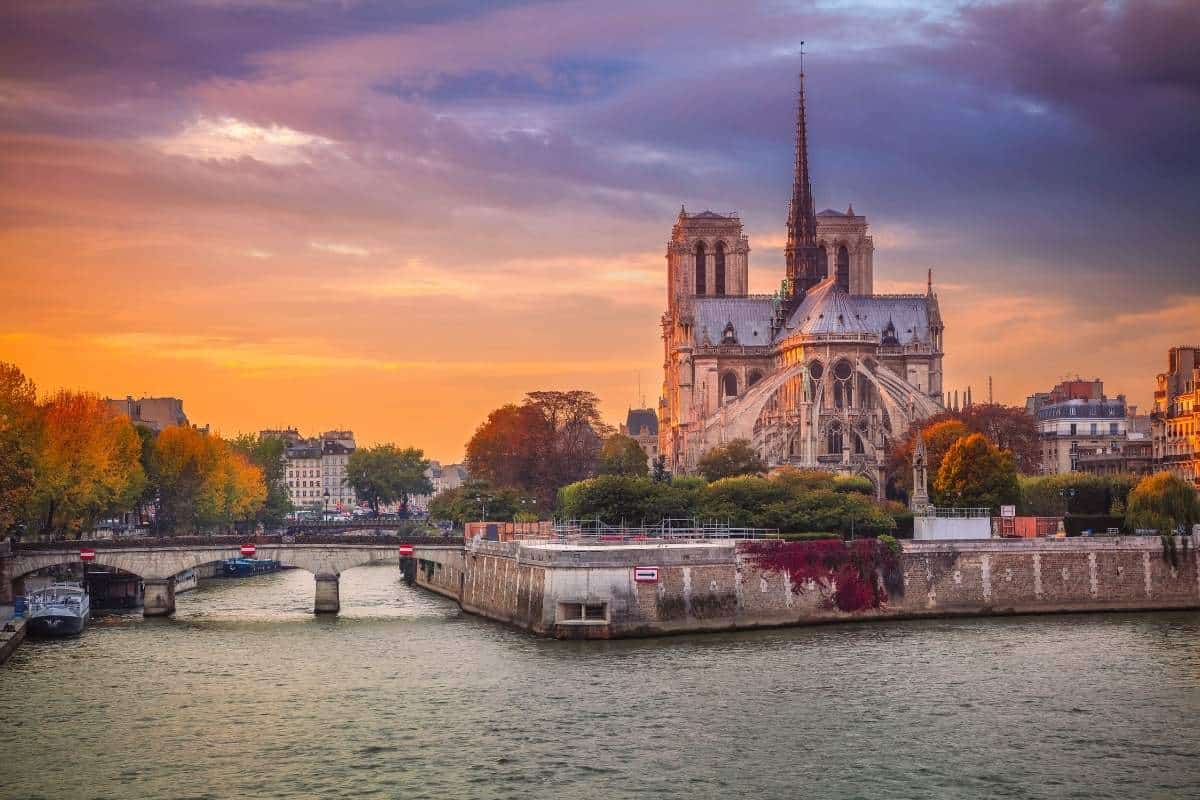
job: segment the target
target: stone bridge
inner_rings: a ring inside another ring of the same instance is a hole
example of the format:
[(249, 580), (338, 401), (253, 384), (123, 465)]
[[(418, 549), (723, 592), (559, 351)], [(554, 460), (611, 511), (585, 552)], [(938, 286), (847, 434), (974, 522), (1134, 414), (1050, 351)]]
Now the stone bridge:
[[(175, 611), (175, 577), (180, 573), (206, 564), (240, 556), (240, 544), (226, 542), (207, 544), (121, 544), (106, 542), (96, 544), (93, 564), (113, 568), (139, 576), (144, 584), (144, 615), (149, 616), (169, 615)], [(316, 613), (337, 613), (339, 609), (339, 581), (341, 573), (353, 567), (372, 564), (396, 564), (402, 566), (397, 543), (273, 543), (257, 544), (256, 558), (279, 560), (282, 565), (307, 570), (315, 576), (315, 596), (314, 609)], [(0, 603), (12, 602), (13, 581), (37, 570), (57, 565), (82, 563), (79, 542), (64, 543), (59, 546), (36, 545), (32, 546), (19, 545), (17, 549), (0, 557)]]

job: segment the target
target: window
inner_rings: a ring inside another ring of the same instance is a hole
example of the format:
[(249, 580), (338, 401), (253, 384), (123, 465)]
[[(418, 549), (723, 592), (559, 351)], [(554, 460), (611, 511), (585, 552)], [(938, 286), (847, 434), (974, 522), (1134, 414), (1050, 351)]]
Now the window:
[(737, 396), (737, 379), (736, 374), (732, 372), (728, 372), (723, 376), (722, 381), (723, 392), (724, 396), (732, 398)]
[(1098, 423), (1090, 423), (1090, 433), (1093, 437), (1098, 434)]
[(828, 255), (826, 250), (824, 244), (820, 244), (817, 248), (815, 270), (816, 273), (814, 277), (818, 282), (828, 276)]
[(723, 295), (726, 293), (725, 252), (725, 246), (724, 242), (718, 242), (716, 246), (715, 257), (715, 272), (714, 287), (716, 295)]
[(602, 602), (596, 603), (585, 603), (573, 602), (571, 603), (559, 603), (557, 621), (561, 623), (607, 623), (607, 603)]
[(839, 287), (848, 292), (850, 279), (849, 274), (849, 258), (848, 249), (843, 245), (838, 248), (837, 255), (837, 283)]
[(1117, 435), (1119, 432), (1119, 427), (1118, 423), (1110, 423), (1109, 427), (1109, 431), (1110, 435)]
[(704, 242), (697, 242), (695, 249), (695, 295), (706, 295), (706, 251)]
[(1077, 435), (1077, 424), (1071, 422), (1069, 431), (1071, 436)]

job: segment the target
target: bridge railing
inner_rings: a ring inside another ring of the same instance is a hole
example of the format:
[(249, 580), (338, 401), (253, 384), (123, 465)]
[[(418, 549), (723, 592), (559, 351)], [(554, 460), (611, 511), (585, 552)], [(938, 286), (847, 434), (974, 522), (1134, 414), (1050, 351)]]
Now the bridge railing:
[(462, 545), (462, 537), (444, 536), (419, 536), (388, 534), (296, 533), (296, 534), (185, 536), (142, 537), (96, 540), (63, 540), (27, 542), (19, 542), (14, 545), (15, 551), (31, 551), (58, 550), (82, 547), (94, 549), (123, 549), (149, 547), (205, 547), (224, 546), (235, 547), (249, 542), (257, 545), (302, 544), (357, 546), (412, 544), (417, 545)]

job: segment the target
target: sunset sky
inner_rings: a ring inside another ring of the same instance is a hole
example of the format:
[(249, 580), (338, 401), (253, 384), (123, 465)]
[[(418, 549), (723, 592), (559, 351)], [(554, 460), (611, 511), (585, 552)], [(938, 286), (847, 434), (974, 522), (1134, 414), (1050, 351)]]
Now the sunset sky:
[(946, 324), (946, 383), (984, 398), (989, 374), (999, 401), (1014, 403), (1068, 375), (1097, 376), (1145, 408), (1171, 344), (1200, 344), (1200, 8), (1196, 2), (929, 3), (907, 0), (884, 2), (330, 2), (302, 6), (269, 0), (89, 4), (46, 1), (0, 7), (0, 359), (16, 362), (45, 391), (67, 386), (112, 395), (178, 395), (192, 420), (228, 434), (294, 424), (306, 432), (352, 426), (361, 442), (395, 441), (451, 462), (487, 411), (537, 388), (591, 388), (613, 424), (643, 395), (654, 406), (661, 383), (666, 240), (678, 208), (740, 211), (751, 240), (751, 291), (773, 292), (782, 276), (798, 52), (806, 39), (810, 141), (817, 205), (865, 213), (875, 238), (876, 291), (918, 291), (932, 266)]

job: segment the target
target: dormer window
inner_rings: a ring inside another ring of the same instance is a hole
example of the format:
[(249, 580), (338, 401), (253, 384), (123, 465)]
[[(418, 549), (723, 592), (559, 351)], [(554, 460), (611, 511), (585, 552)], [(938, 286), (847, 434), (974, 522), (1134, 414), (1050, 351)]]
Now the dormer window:
[(738, 341), (735, 329), (730, 320), (723, 330), (721, 343), (724, 345), (734, 345), (738, 344)]

